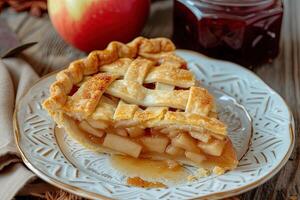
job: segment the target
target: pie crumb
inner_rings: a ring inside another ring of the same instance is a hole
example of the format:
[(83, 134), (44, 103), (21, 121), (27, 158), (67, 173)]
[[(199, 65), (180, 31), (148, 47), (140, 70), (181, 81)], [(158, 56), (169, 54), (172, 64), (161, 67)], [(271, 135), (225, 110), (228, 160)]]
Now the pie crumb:
[(225, 170), (222, 168), (218, 166), (215, 166), (213, 170), (213, 173), (217, 175), (221, 175), (225, 173)]
[(169, 169), (176, 169), (180, 167), (179, 163), (175, 161), (171, 160), (167, 160), (166, 162), (168, 166)]
[(164, 184), (159, 182), (151, 182), (141, 179), (143, 178), (137, 177), (128, 177), (127, 180), (127, 184), (133, 186), (145, 188), (166, 188), (168, 187)]
[(196, 173), (197, 177), (197, 178), (206, 177), (210, 175), (212, 173), (208, 170), (203, 168), (199, 168), (197, 171), (197, 175)]
[(187, 178), (188, 181), (191, 182), (197, 180), (197, 177), (193, 175), (189, 175)]

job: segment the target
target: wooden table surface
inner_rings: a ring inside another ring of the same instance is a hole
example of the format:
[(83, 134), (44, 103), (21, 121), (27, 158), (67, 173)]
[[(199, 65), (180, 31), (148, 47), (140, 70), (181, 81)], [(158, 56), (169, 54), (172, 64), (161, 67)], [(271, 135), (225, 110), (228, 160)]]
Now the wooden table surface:
[[(266, 64), (256, 67), (253, 71), (284, 98), (293, 112), (296, 124), (296, 141), (293, 153), (291, 157), (287, 163), (277, 175), (267, 182), (259, 187), (239, 196), (239, 198), (247, 200), (258, 199), (264, 200), (269, 199), (300, 199), (300, 171), (299, 167), (300, 159), (300, 139), (297, 137), (300, 130), (300, 36), (300, 0), (286, 0), (284, 6), (284, 20), (282, 28), (281, 41), (281, 48), (279, 56), (270, 64)], [(47, 15), (42, 18), (31, 17), (26, 13), (16, 13), (7, 9), (0, 15), (0, 19), (6, 20), (10, 27), (15, 31), (22, 42), (39, 41), (37, 45), (25, 51), (23, 57), (26, 61), (30, 63), (41, 76), (46, 74), (50, 71), (66, 66), (71, 61), (77, 58), (85, 56), (85, 54), (73, 48), (65, 43), (56, 33), (51, 24)], [(159, 1), (152, 4), (152, 11), (148, 22), (142, 34), (147, 37), (164, 36), (171, 37), (171, 21), (172, 15), (171, 6), (171, 1)]]

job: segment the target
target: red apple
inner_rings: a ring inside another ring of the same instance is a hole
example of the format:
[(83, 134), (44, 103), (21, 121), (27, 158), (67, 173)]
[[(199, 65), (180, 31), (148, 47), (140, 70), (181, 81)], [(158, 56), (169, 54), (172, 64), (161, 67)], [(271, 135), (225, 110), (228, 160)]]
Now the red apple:
[(55, 28), (64, 40), (76, 47), (87, 52), (97, 49), (102, 49), (106, 47), (109, 42), (114, 40), (124, 42), (128, 42), (140, 34), (148, 15), (150, 4), (150, 0), (48, 0), (48, 9), (51, 20)]

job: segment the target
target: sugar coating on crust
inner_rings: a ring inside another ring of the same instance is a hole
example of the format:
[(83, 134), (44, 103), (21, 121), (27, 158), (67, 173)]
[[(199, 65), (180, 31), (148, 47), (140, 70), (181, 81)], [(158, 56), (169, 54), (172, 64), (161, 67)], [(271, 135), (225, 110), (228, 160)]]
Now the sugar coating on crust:
[[(68, 68), (62, 71), (57, 74), (57, 80), (50, 86), (50, 96), (43, 104), (44, 108), (53, 116), (57, 113), (64, 113), (76, 119), (80, 120), (92, 118), (98, 119), (105, 118), (99, 112), (109, 113), (110, 118), (113, 112), (113, 120), (133, 120), (146, 126), (176, 125), (183, 128), (197, 129), (198, 126), (216, 134), (223, 135), (227, 135), (226, 126), (221, 122), (215, 118), (210, 117), (216, 107), (213, 98), (206, 89), (195, 86), (195, 77), (193, 73), (186, 69), (186, 62), (174, 53), (175, 46), (169, 39), (163, 38), (148, 39), (139, 37), (127, 44), (116, 42), (111, 42), (105, 50), (99, 50), (91, 52), (86, 58), (72, 62)], [(119, 103), (109, 106), (103, 106), (98, 103), (105, 103), (101, 99), (104, 93), (120, 99)], [(73, 94), (69, 94), (74, 85), (79, 85), (79, 89)], [(154, 84), (154, 88), (148, 88), (146, 84)], [(146, 110), (139, 108), (140, 106), (144, 107), (148, 107)], [(175, 109), (175, 111), (169, 109)]]

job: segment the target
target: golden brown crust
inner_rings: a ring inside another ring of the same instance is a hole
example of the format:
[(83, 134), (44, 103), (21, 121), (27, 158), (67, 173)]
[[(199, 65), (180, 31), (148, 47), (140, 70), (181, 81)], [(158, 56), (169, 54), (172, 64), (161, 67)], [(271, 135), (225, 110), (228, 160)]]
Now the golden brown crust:
[[(226, 162), (219, 157), (225, 156), (228, 163), (221, 167), (225, 169), (233, 169), (237, 164), (235, 152), (231, 143), (226, 143), (229, 153), (221, 155), (228, 137), (226, 125), (216, 118), (214, 98), (207, 90), (201, 87), (195, 86), (196, 79), (193, 73), (187, 69), (185, 61), (174, 53), (175, 46), (169, 39), (163, 38), (148, 39), (139, 37), (129, 43), (111, 42), (105, 50), (92, 52), (85, 58), (72, 62), (68, 67), (57, 74), (56, 81), (50, 86), (50, 97), (44, 101), (43, 106), (55, 120), (59, 126), (63, 126), (70, 135), (84, 145), (97, 151), (113, 153), (125, 153), (137, 157), (141, 155), (156, 159), (154, 155), (148, 152), (159, 152), (158, 157), (168, 156), (176, 160), (183, 157), (185, 162), (204, 163), (209, 160), (208, 167), (212, 161), (216, 161), (215, 165)], [(117, 150), (113, 151), (102, 147), (104, 146)]]
[[(207, 130), (220, 135), (226, 135), (226, 126), (216, 119), (211, 120), (208, 116), (214, 107), (213, 97), (204, 88), (194, 87), (195, 79), (193, 73), (185, 69), (186, 64), (184, 60), (174, 54), (175, 46), (169, 39), (163, 38), (148, 39), (139, 37), (127, 44), (123, 44), (119, 42), (111, 42), (105, 50), (101, 51), (94, 51), (89, 54), (87, 58), (82, 59), (72, 62), (68, 68), (62, 71), (57, 74), (57, 80), (50, 86), (50, 96), (43, 104), (44, 108), (56, 119), (57, 123), (61, 124), (58, 118), (54, 116), (57, 112), (61, 112), (80, 120), (94, 117), (96, 119), (107, 120), (109, 119), (99, 112), (107, 113), (112, 119), (112, 111), (114, 120), (124, 119), (125, 115), (132, 120), (143, 121), (149, 121), (148, 126), (154, 126), (168, 123), (172, 125), (177, 123), (186, 126), (202, 126)], [(120, 101), (118, 106), (106, 105), (99, 105), (99, 102), (104, 92), (129, 103), (125, 105)], [(138, 106), (155, 107), (164, 107), (164, 112), (156, 116), (159, 108), (143, 110), (137, 109)], [(156, 83), (156, 89), (150, 89), (143, 86), (143, 83)], [(69, 96), (73, 86), (80, 84), (80, 87), (76, 93)], [(177, 112), (165, 111), (166, 107), (182, 110)], [(189, 90), (174, 90), (175, 85), (182, 88), (189, 88)], [(124, 78), (121, 80), (116, 80), (119, 76)], [(132, 114), (130, 108), (136, 108)], [(87, 79), (82, 84), (83, 78)], [(149, 120), (155, 116), (155, 120)]]
[(157, 82), (167, 84), (178, 86), (184, 88), (188, 88), (194, 85), (195, 83), (195, 77), (192, 72), (191, 72), (187, 70), (174, 67), (171, 65), (163, 65), (156, 67), (151, 69), (151, 70), (147, 75), (144, 81), (144, 83), (153, 83)]
[(189, 97), (185, 110), (187, 112), (200, 114), (204, 116), (207, 116), (214, 106), (214, 101), (212, 96), (206, 89), (198, 87), (191, 87), (190, 89), (190, 93)]
[(86, 118), (93, 113), (100, 99), (107, 88), (118, 76), (108, 74), (104, 73), (98, 73), (88, 80), (81, 85), (81, 86), (76, 93), (75, 93), (70, 97), (68, 99), (66, 103), (63, 107), (64, 111), (72, 116), (76, 116), (77, 119), (81, 119)]
[(44, 107), (50, 114), (62, 108), (62, 106), (66, 104), (68, 95), (72, 88), (72, 86), (81, 81), (84, 75), (90, 75), (99, 72), (100, 66), (111, 63), (115, 61), (120, 58), (134, 58), (143, 55), (146, 57), (153, 54), (170, 52), (175, 50), (175, 46), (169, 39), (163, 38), (147, 39), (142, 37), (138, 37), (128, 44), (124, 44), (119, 42), (111, 42), (105, 50), (99, 51), (94, 51), (89, 54), (87, 58), (83, 59), (77, 60), (71, 63), (68, 68), (59, 72), (57, 76), (57, 80), (51, 85), (50, 90), (50, 96), (43, 104)]

